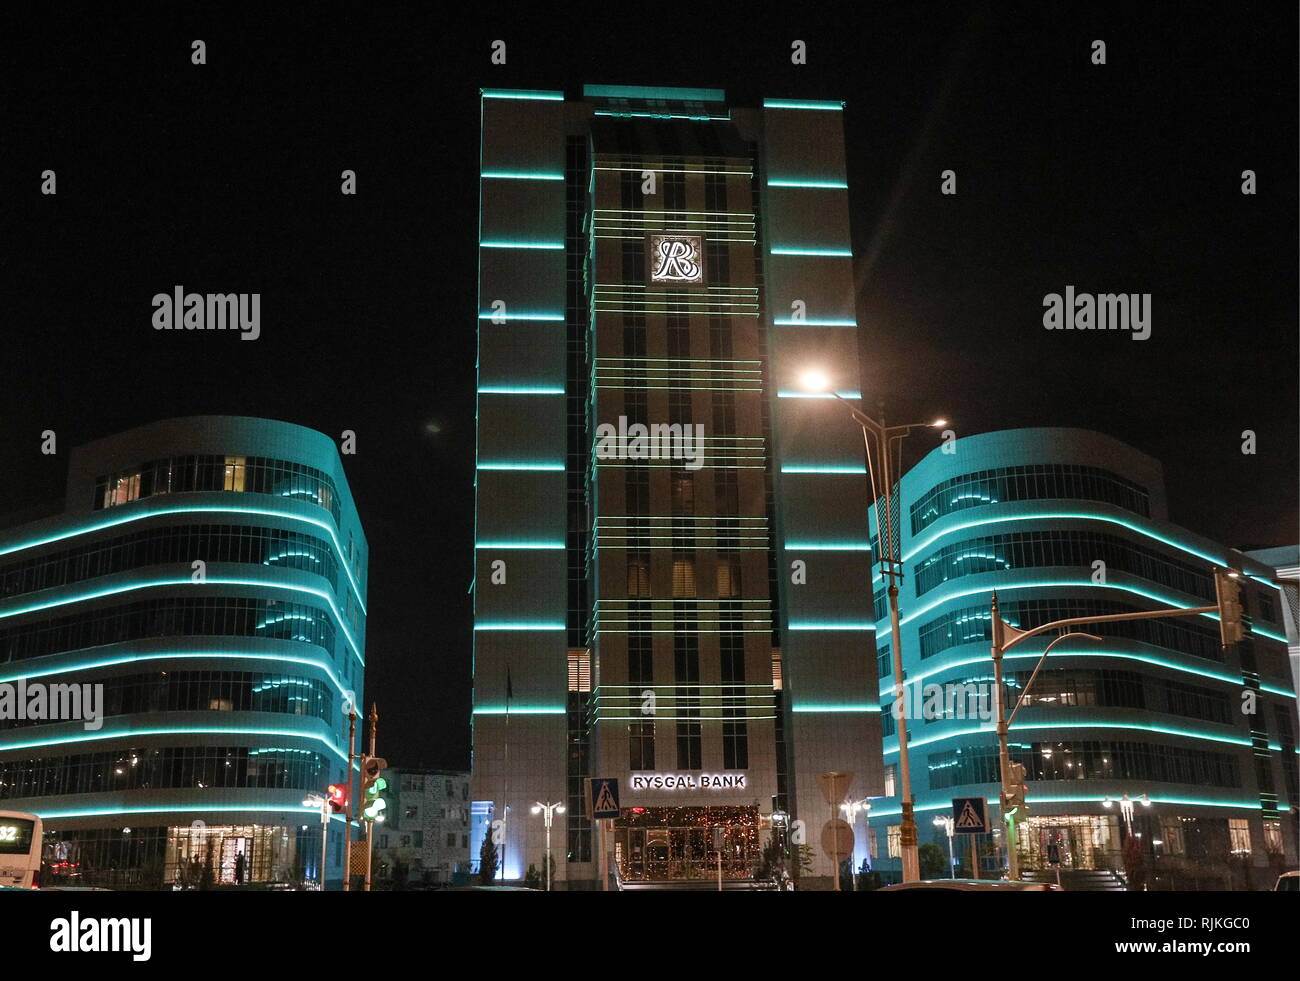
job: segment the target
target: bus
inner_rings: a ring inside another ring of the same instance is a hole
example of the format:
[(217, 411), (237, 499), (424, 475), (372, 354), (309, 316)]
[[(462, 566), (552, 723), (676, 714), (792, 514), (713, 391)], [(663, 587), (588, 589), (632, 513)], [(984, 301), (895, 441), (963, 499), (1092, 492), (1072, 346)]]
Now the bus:
[(0, 810), (0, 886), (5, 886), (30, 889), (38, 886), (42, 855), (42, 820), (35, 814), (25, 812)]

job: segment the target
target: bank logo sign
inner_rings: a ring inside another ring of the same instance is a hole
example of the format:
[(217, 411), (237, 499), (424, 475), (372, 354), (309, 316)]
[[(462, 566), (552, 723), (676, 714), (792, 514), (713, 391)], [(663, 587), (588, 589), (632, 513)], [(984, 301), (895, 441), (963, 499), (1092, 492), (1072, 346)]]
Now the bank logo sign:
[(702, 236), (666, 233), (650, 235), (651, 282), (683, 284), (697, 284), (703, 282)]
[(662, 774), (646, 775), (632, 774), (629, 782), (632, 790), (684, 790), (707, 789), (746, 789), (746, 779), (744, 773), (728, 774), (702, 774)]

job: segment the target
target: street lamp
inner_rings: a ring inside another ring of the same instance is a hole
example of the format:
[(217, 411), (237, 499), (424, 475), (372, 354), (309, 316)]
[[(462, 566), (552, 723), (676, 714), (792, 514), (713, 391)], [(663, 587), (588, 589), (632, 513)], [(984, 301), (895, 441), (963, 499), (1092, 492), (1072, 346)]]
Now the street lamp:
[[(801, 383), (806, 390), (827, 393), (844, 404), (853, 418), (862, 428), (877, 528), (884, 555), (880, 557), (882, 577), (889, 579), (888, 594), (890, 610), (895, 699), (905, 698), (897, 583), (903, 576), (893, 529), (892, 494), (894, 482), (890, 459), (895, 445), (916, 428), (937, 428), (947, 425), (947, 420), (941, 418), (929, 423), (888, 426), (884, 420), (883, 403), (878, 405), (880, 421), (867, 416), (833, 390), (827, 375), (811, 369), (802, 376)], [(901, 817), (900, 840), (903, 882), (918, 881), (920, 877), (917, 833), (911, 789), (906, 713), (899, 713), (897, 719)], [(883, 521), (872, 451), (873, 437), (879, 454), (884, 503)]]
[(328, 827), (330, 816), (330, 804), (327, 796), (313, 793), (309, 793), (303, 802), (303, 807), (319, 807), (321, 816), (321, 830), (322, 838), (321, 861), (318, 877), (318, 891), (325, 891), (325, 875), (327, 855)]
[(1143, 793), (1133, 800), (1127, 794), (1123, 794), (1117, 801), (1108, 795), (1102, 800), (1102, 807), (1110, 809), (1118, 802), (1121, 814), (1125, 821), (1127, 834), (1131, 836), (1133, 834), (1132, 823), (1134, 812), (1134, 804), (1139, 802), (1145, 807), (1149, 807), (1152, 803), (1147, 794)]
[(955, 832), (955, 822), (953, 817), (940, 815), (935, 817), (933, 822), (936, 827), (943, 827), (946, 834), (949, 854), (950, 878), (955, 878), (954, 838)]
[(554, 814), (565, 812), (565, 806), (561, 803), (546, 802), (548, 803), (537, 802), (530, 811), (534, 814), (543, 813), (546, 835), (546, 881), (545, 890), (550, 892), (553, 873), (551, 851), (551, 831)]
[[(856, 820), (857, 814), (863, 811), (869, 812), (872, 806), (868, 799), (841, 802), (840, 808), (844, 814), (853, 832), (856, 845)], [(856, 879), (857, 869), (854, 861), (854, 857), (851, 853), (850, 860), (851, 882), (856, 892)]]

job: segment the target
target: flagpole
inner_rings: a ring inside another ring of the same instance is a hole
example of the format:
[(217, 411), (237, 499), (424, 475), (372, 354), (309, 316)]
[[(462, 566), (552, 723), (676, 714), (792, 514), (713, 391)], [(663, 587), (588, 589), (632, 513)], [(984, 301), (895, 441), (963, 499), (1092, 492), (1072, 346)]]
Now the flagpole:
[(501, 880), (505, 881), (509, 828), (508, 823), (509, 775), (509, 732), (510, 708), (513, 695), (510, 668), (507, 664), (505, 725), (504, 746), (504, 763), (505, 767), (504, 782), (504, 798), (503, 802), (502, 827)]

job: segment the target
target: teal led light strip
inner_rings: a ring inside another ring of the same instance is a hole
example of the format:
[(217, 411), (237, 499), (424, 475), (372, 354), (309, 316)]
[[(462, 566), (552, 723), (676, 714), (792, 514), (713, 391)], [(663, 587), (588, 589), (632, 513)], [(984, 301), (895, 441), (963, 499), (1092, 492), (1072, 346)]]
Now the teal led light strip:
[(339, 626), (358, 661), (364, 666), (364, 659), (344, 617), (331, 594), (315, 588), (289, 583), (268, 582), (260, 580), (216, 578), (209, 577), (199, 584), (186, 577), (178, 579), (161, 579), (128, 584), (21, 608), (0, 612), (0, 620), (62, 606), (79, 603), (141, 589), (165, 586), (246, 586), (308, 593), (326, 601), (334, 614)]
[(509, 714), (530, 715), (564, 715), (568, 710), (564, 707), (528, 706), (518, 706), (512, 705), (508, 707), (502, 706), (489, 706), (475, 707), (471, 713), (475, 715), (505, 715)]
[(882, 710), (878, 705), (855, 705), (849, 704), (841, 705), (806, 704), (808, 705), (793, 705), (790, 710), (795, 713), (847, 713), (857, 714), (878, 713)]
[[(116, 816), (138, 814), (197, 813), (211, 812), (216, 813), (297, 812), (320, 816), (320, 806), (303, 806), (300, 802), (286, 805), (255, 804), (247, 805), (213, 805), (158, 807), (89, 808), (63, 811), (46, 810), (38, 808), (35, 812), (45, 821), (85, 817)], [(346, 822), (346, 815), (331, 815), (332, 820)]]
[(842, 465), (838, 466), (832, 465), (815, 466), (811, 465), (784, 465), (780, 468), (782, 473), (803, 474), (865, 474), (865, 469), (860, 466)]
[[(1068, 587), (1081, 587), (1094, 590), (1115, 589), (1136, 594), (1169, 608), (1188, 609), (1183, 604), (1170, 598), (1135, 587), (1109, 582), (1104, 585), (1095, 584), (1089, 579), (1082, 580), (1016, 583), (998, 582), (995, 589), (1000, 592), (1015, 589), (1034, 589)], [(954, 592), (935, 600), (903, 618), (900, 623), (905, 624), (947, 603), (972, 595), (986, 595), (991, 592), (989, 586), (966, 589)], [(1251, 634), (1286, 643), (1285, 638), (1256, 626)], [(1198, 615), (1217, 621), (1217, 614), (1203, 613)]]
[(566, 466), (562, 463), (521, 463), (490, 462), (477, 464), (477, 469), (481, 470), (500, 471), (564, 471)]
[(332, 524), (309, 516), (271, 509), (196, 505), (194, 506), (146, 507), (124, 515), (110, 517), (70, 530), (0, 549), (0, 557), (30, 548), (42, 546), (157, 516), (176, 514), (205, 513), (244, 514), (262, 517), (274, 517), (303, 522), (319, 528), (328, 533), (336, 549), (338, 559), (345, 571), (362, 612), (366, 612), (366, 606), (360, 594), (360, 590)]
[[(1162, 726), (1114, 722), (1100, 720), (1084, 722), (1069, 722), (1055, 721), (1028, 723), (1013, 723), (1010, 729), (1018, 733), (1033, 730), (1093, 729), (1116, 729), (1159, 734), (1246, 747), (1250, 747), (1253, 743), (1248, 738), (1178, 729)], [(955, 730), (921, 739), (909, 739), (909, 748), (921, 746), (974, 734), (995, 735), (993, 723), (970, 728)], [(897, 737), (893, 736), (894, 745), (893, 749), (885, 749), (885, 756), (897, 752)]]
[(498, 622), (476, 623), (473, 629), (477, 632), (498, 631), (565, 631), (567, 628), (565, 624), (551, 621), (538, 622), (513, 621), (509, 622)]
[(125, 654), (121, 656), (69, 662), (56, 666), (23, 670), (7, 676), (0, 674), (0, 684), (16, 682), (21, 679), (31, 679), (148, 661), (190, 659), (246, 660), (247, 659), (289, 663), (313, 667), (325, 673), (340, 693), (346, 695), (347, 691), (328, 663), (287, 655), (255, 653), (208, 652), (158, 652)]
[[(1178, 805), (1235, 808), (1250, 810), (1258, 810), (1262, 807), (1258, 801), (1251, 802), (1225, 801), (1201, 798), (1183, 798), (1161, 797), (1151, 794), (1147, 794), (1153, 804), (1173, 804)], [(1057, 804), (1068, 803), (1091, 804), (1101, 807), (1102, 802), (1099, 796), (1041, 796), (1034, 793), (1026, 796), (1028, 804)], [(918, 801), (913, 807), (914, 812), (929, 811), (946, 811), (951, 809), (951, 799), (945, 799), (939, 802), (922, 804)], [(901, 814), (901, 809), (874, 808), (868, 813), (871, 820), (897, 816)], [(990, 807), (997, 807), (996, 793), (990, 801)], [(984, 786), (996, 787), (996, 783), (983, 783)], [(1097, 782), (1110, 782), (1102, 778)]]
[(589, 84), (583, 87), (583, 98), (620, 98), (636, 100), (685, 101), (698, 102), (726, 102), (725, 90), (681, 87)]
[(19, 742), (0, 741), (0, 752), (4, 752), (88, 742), (149, 736), (184, 735), (230, 735), (308, 739), (321, 743), (335, 755), (346, 761), (348, 757), (344, 751), (332, 744), (327, 736), (301, 731), (239, 727), (200, 727), (183, 726), (140, 729), (133, 728), (113, 731), (101, 731), (90, 733), (66, 733), (44, 739)]
[(818, 189), (847, 189), (847, 183), (842, 181), (784, 179), (768, 179), (767, 186), (772, 187)]
[[(1200, 668), (1153, 656), (1109, 651), (1079, 650), (1071, 648), (1061, 648), (1053, 656), (1057, 658), (1081, 657), (1090, 658), (1110, 658), (1134, 661), (1166, 669), (1173, 670), (1216, 681), (1240, 688), (1243, 683), (1243, 679), (1231, 675)], [(915, 685), (946, 671), (973, 666), (986, 666), (991, 662), (986, 651), (977, 656), (940, 663), (908, 679), (905, 685)], [(1040, 651), (1019, 653), (1004, 654), (1005, 659), (1037, 660), (1041, 655)], [(1287, 697), (1294, 697), (1294, 693), (1261, 683), (1261, 690)], [(894, 692), (893, 682), (880, 686), (881, 695)], [(987, 649), (988, 641), (970, 641), (984, 645)]]
[(810, 622), (802, 623), (790, 622), (786, 628), (791, 631), (864, 631), (875, 632), (876, 627), (871, 624), (860, 622)]
[(475, 543), (475, 549), (512, 549), (535, 550), (562, 550), (566, 547), (564, 542), (511, 542), (489, 541)]
[(481, 178), (488, 179), (527, 180), (550, 181), (564, 181), (564, 175), (560, 173), (491, 171), (481, 173)]
[(556, 243), (552, 242), (491, 241), (481, 241), (479, 244), (481, 248), (534, 250), (562, 250), (566, 247), (563, 242)]
[[(777, 393), (779, 398), (820, 399), (831, 399), (836, 397), (828, 393), (780, 390)], [(860, 400), (862, 397), (860, 392), (844, 392), (840, 397), (851, 400)]]
[(1006, 515), (956, 524), (929, 536), (903, 556), (903, 562), (909, 562), (920, 552), (928, 548), (940, 539), (956, 532), (974, 528), (1017, 521), (1048, 520), (1088, 520), (1116, 524), (1197, 557), (1215, 566), (1227, 567), (1231, 565), (1226, 556), (1216, 557), (1208, 555), (1188, 545), (1160, 534), (1139, 524), (1117, 517), (1095, 513), (1075, 512), (1044, 512)]
[(845, 104), (841, 101), (802, 100), (794, 99), (763, 99), (763, 108), (798, 109), (834, 111), (841, 111)]
[[(792, 326), (796, 327), (807, 326), (842, 327), (856, 328), (858, 325), (855, 319), (840, 319), (808, 318), (800, 320), (789, 318), (776, 318), (772, 322), (778, 326)], [(821, 397), (825, 398), (834, 397), (827, 393), (816, 393), (814, 397)]]
[(788, 551), (856, 551), (871, 552), (871, 547), (869, 543), (823, 543), (801, 542), (786, 542), (783, 547)]
[(522, 100), (529, 101), (563, 101), (564, 97), (563, 92), (542, 90), (504, 90), (482, 89), (481, 94), (484, 99)]
[(774, 247), (770, 249), (772, 255), (795, 256), (840, 257), (852, 257), (852, 250), (842, 249), (810, 248), (784, 247)]
[(478, 315), (480, 320), (499, 322), (498, 325), (518, 321), (549, 322), (564, 322), (566, 317), (562, 314), (538, 313), (509, 313), (499, 314), (492, 312), (482, 312)]
[(566, 390), (562, 387), (550, 386), (538, 386), (534, 387), (516, 386), (485, 386), (477, 389), (478, 394), (503, 395), (564, 395)]

